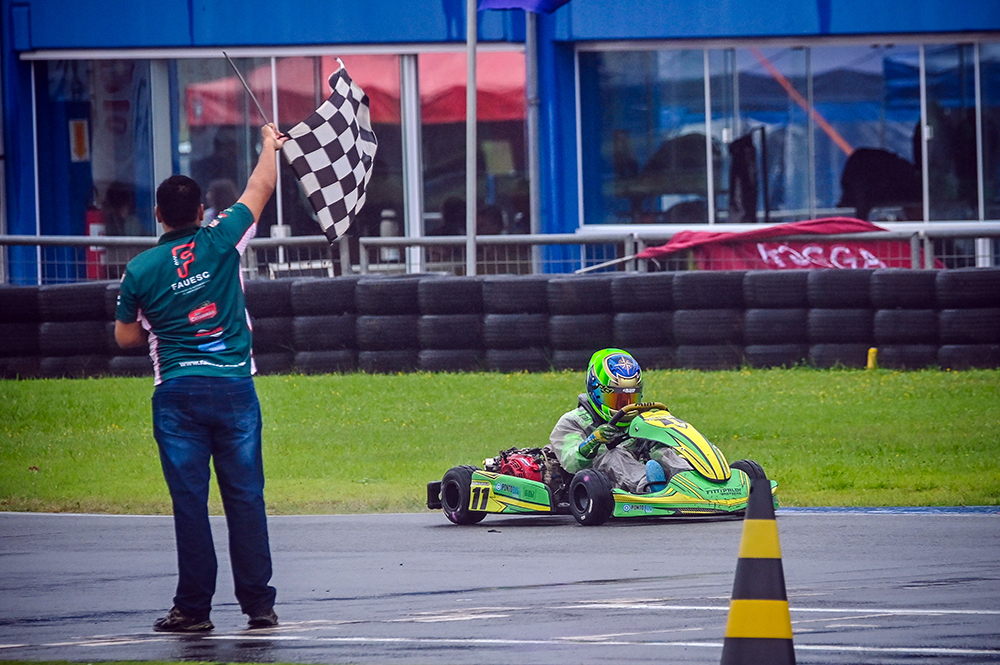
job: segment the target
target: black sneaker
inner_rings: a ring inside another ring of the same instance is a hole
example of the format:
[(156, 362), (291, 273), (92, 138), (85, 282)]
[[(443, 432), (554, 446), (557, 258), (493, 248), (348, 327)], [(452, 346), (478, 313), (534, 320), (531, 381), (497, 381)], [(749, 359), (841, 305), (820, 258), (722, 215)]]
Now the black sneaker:
[(208, 618), (200, 619), (189, 617), (182, 612), (175, 606), (163, 617), (155, 621), (153, 626), (153, 630), (159, 632), (202, 632), (214, 630), (214, 626)]
[(278, 618), (272, 607), (267, 609), (267, 610), (257, 613), (249, 618), (247, 627), (250, 629), (267, 628), (278, 626)]

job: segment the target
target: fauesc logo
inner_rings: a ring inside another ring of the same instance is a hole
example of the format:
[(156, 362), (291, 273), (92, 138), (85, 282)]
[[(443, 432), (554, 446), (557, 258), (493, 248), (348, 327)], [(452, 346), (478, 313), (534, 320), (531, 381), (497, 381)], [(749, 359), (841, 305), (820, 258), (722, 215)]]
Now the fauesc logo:
[(177, 273), (179, 278), (184, 279), (188, 276), (189, 265), (195, 260), (195, 256), (194, 252), (195, 242), (191, 242), (176, 246), (172, 250), (172, 257), (174, 265), (177, 266)]

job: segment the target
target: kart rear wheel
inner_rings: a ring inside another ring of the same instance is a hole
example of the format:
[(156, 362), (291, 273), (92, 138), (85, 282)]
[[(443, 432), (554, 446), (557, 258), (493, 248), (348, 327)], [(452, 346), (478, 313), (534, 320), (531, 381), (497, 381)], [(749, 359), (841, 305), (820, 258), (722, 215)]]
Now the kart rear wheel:
[(738, 460), (730, 464), (730, 468), (744, 471), (751, 480), (758, 479), (765, 479), (767, 478), (766, 474), (760, 464), (752, 460), (746, 459)]
[(445, 474), (441, 484), (440, 496), (442, 509), (447, 518), (454, 524), (463, 525), (469, 525), (477, 523), (484, 519), (486, 512), (469, 510), (471, 491), (471, 484), (472, 474), (476, 467), (466, 465), (454, 467)]
[(606, 475), (599, 471), (586, 469), (574, 475), (569, 488), (569, 500), (571, 511), (578, 523), (585, 526), (596, 526), (604, 523), (613, 514), (614, 504), (612, 493), (612, 484)]

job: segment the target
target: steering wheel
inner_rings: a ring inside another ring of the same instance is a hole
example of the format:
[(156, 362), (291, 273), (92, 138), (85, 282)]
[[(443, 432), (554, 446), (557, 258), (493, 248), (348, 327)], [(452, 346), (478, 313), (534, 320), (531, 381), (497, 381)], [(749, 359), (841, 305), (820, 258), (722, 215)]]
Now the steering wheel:
[[(663, 403), (657, 402), (642, 402), (640, 403), (627, 405), (614, 413), (609, 423), (611, 425), (617, 425), (623, 418), (647, 411), (658, 409), (666, 410), (667, 408)], [(606, 444), (609, 449), (616, 447), (620, 441), (613, 441)]]

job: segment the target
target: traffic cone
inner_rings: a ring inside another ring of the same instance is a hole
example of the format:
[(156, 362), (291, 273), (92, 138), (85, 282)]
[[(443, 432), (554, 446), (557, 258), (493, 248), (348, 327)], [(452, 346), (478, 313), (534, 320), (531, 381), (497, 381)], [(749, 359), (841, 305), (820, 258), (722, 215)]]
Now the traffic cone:
[(769, 479), (753, 479), (745, 519), (720, 665), (794, 665), (795, 661), (789, 608), (786, 593), (778, 534)]

